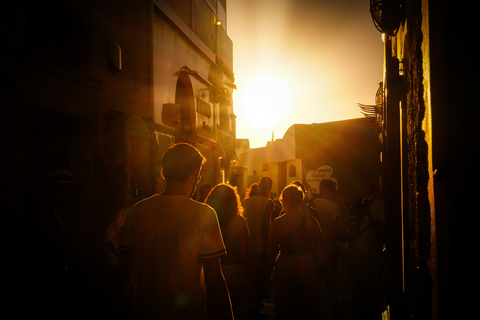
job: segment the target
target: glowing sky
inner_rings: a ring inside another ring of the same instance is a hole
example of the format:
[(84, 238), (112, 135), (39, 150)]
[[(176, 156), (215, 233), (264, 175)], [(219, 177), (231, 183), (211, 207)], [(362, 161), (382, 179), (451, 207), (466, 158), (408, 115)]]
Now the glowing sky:
[(282, 138), (286, 130), (295, 123), (317, 123), (363, 117), (356, 103), (373, 104), (375, 93), (382, 78), (383, 58), (383, 45), (380, 34), (375, 28), (369, 15), (369, 0), (227, 0), (227, 30), (234, 47), (234, 65), (235, 83), (238, 88), (234, 93), (234, 107), (237, 118), (237, 138), (248, 138), (252, 148), (263, 147), (271, 139), (273, 131), (275, 139)]

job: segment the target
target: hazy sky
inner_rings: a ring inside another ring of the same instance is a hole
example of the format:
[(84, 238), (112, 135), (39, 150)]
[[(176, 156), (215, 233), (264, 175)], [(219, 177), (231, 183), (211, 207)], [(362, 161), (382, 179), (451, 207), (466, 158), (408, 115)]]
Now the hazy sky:
[(228, 33), (233, 42), (235, 83), (238, 88), (234, 93), (234, 107), (237, 118), (237, 138), (248, 138), (252, 148), (265, 146), (274, 133), (275, 139), (282, 138), (286, 130), (292, 125), (298, 123), (317, 123), (363, 117), (356, 103), (373, 104), (375, 93), (382, 78), (383, 58), (383, 45), (380, 34), (375, 28), (369, 15), (369, 0), (227, 0), (227, 23)]

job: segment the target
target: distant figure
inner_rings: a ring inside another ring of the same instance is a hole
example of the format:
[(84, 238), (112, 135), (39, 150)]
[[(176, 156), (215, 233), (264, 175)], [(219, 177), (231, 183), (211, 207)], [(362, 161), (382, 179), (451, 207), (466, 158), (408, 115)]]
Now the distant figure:
[(304, 195), (304, 196), (299, 209), (303, 212), (314, 216), (315, 217), (316, 217), (316, 213), (314, 208), (310, 205), (309, 198), (307, 197), (307, 193), (306, 189), (304, 185), (301, 181), (297, 180), (295, 181), (294, 181), (290, 184), (300, 187)]
[(335, 271), (337, 267), (336, 265), (338, 252), (337, 251), (337, 238), (335, 232), (335, 221), (339, 214), (339, 210), (338, 206), (334, 201), (336, 193), (336, 189), (337, 185), (333, 180), (325, 179), (320, 181), (319, 197), (313, 199), (313, 205), (317, 214), (317, 217), (322, 229), (330, 260), (333, 264), (331, 270)]
[(368, 196), (362, 201), (371, 203), (369, 212), (371, 217), (365, 216), (360, 226), (360, 234), (356, 242), (349, 244), (349, 254), (351, 261), (353, 279), (352, 308), (354, 319), (381, 319), (381, 313), (384, 309), (382, 297), (383, 287), (385, 285), (383, 281), (383, 260), (384, 258), (382, 248), (378, 246), (376, 230), (372, 226), (372, 221), (377, 221), (384, 224), (385, 220), (384, 201), (379, 189), (374, 183), (368, 187)]
[(255, 297), (260, 300), (268, 295), (266, 291), (265, 262), (267, 251), (267, 246), (268, 232), (270, 224), (270, 217), (273, 210), (274, 204), (272, 200), (268, 198), (271, 190), (273, 181), (270, 177), (262, 177), (262, 178), (259, 184), (259, 191), (257, 196), (250, 197), (243, 200), (244, 213), (250, 232), (252, 251), (254, 257), (255, 271), (256, 277), (255, 282), (256, 284)]
[(320, 196), (316, 189), (314, 188), (310, 188), (307, 193), (308, 200), (311, 205), (312, 205), (314, 199), (319, 197)]
[(245, 199), (250, 197), (258, 195), (259, 187), (258, 183), (252, 183), (247, 190)]
[(319, 319), (320, 315), (319, 307), (321, 290), (321, 279), (320, 266), (315, 257), (313, 248), (318, 242), (314, 228), (319, 228), (318, 222), (308, 214), (303, 212), (299, 209), (304, 199), (304, 192), (297, 185), (289, 185), (283, 190), (280, 199), (284, 208), (285, 214), (277, 218), (273, 221), (269, 231), (268, 246), (267, 271), (271, 272), (273, 268), (273, 283), (276, 311), (276, 319)]
[(205, 203), (215, 209), (219, 220), (223, 238), (227, 251), (227, 255), (221, 258), (222, 269), (230, 294), (235, 319), (247, 319), (250, 312), (248, 306), (249, 298), (253, 293), (253, 278), (254, 274), (252, 253), (249, 232), (246, 221), (243, 217), (243, 209), (236, 188), (226, 184), (220, 184), (215, 186), (208, 196)]
[(281, 202), (278, 200), (273, 200), (274, 204), (274, 208), (271, 215), (271, 222), (276, 218), (283, 214), (283, 208)]
[(221, 270), (220, 259), (226, 253), (216, 213), (210, 206), (191, 199), (200, 178), (200, 172), (205, 159), (199, 151), (190, 144), (180, 143), (166, 150), (162, 159), (162, 175), (166, 182), (166, 189), (161, 195), (154, 195), (137, 203), (131, 207), (121, 233), (120, 248), (120, 271), (123, 280), (119, 292), (124, 300), (132, 283), (133, 286), (133, 306), (136, 319), (233, 319), (228, 290)]
[(205, 200), (208, 195), (212, 189), (212, 186), (209, 184), (204, 184), (199, 188), (198, 197), (198, 201), (201, 202), (205, 202)]

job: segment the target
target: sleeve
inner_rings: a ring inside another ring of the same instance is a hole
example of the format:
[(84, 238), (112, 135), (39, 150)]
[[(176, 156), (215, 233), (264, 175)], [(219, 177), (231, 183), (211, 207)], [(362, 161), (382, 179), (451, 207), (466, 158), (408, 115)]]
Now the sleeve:
[(207, 259), (220, 257), (226, 254), (226, 249), (223, 240), (217, 216), (214, 210), (210, 208), (206, 208), (204, 214), (202, 221), (202, 229), (200, 249), (200, 259)]

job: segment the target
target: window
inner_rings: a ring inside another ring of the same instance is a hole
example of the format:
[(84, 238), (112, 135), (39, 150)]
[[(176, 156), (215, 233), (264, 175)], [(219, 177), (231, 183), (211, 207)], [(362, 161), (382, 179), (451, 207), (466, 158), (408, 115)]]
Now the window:
[(292, 164), (293, 165), (290, 165), (288, 172), (289, 177), (296, 177), (296, 166)]
[(211, 118), (212, 114), (212, 109), (210, 103), (209, 103), (198, 97), (196, 98), (197, 102), (197, 112), (209, 118)]

